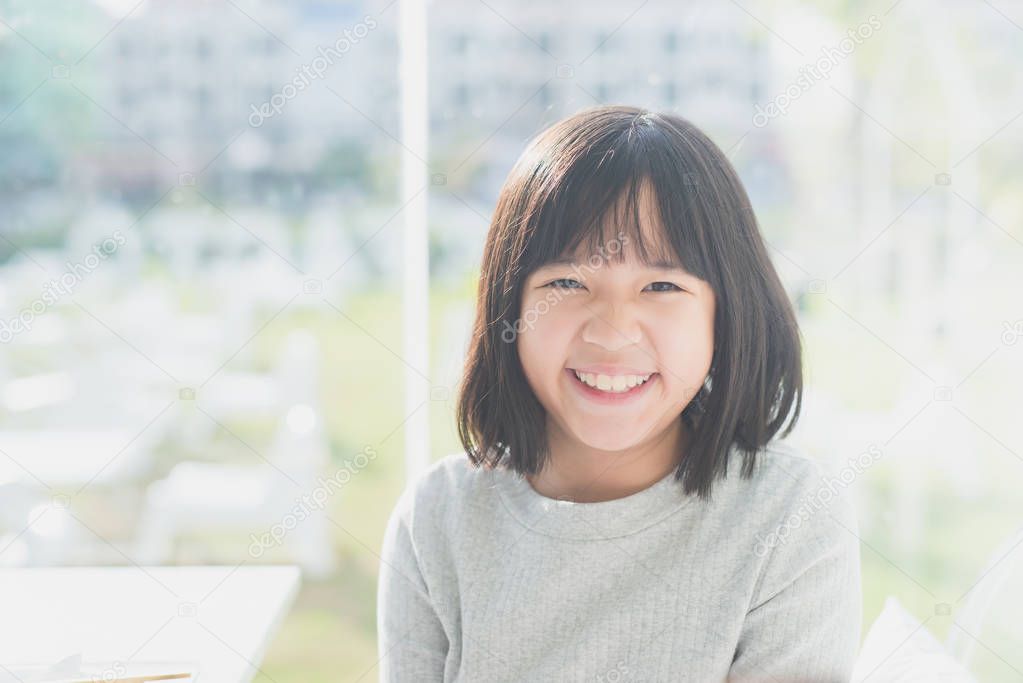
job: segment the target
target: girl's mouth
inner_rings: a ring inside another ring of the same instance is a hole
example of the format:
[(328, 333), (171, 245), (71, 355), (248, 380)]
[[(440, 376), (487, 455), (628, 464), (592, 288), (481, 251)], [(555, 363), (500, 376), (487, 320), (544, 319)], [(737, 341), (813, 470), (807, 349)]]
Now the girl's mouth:
[(634, 401), (649, 391), (650, 385), (659, 380), (659, 373), (652, 373), (646, 381), (626, 390), (617, 392), (610, 390), (606, 391), (589, 385), (579, 379), (574, 369), (565, 368), (570, 382), (583, 397), (593, 402), (608, 405), (616, 405)]

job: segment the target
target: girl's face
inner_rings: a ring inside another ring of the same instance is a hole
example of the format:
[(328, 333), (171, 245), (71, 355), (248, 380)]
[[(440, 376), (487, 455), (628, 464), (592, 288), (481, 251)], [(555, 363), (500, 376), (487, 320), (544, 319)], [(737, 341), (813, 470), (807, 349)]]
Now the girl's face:
[[(678, 420), (679, 415), (702, 385), (710, 369), (713, 352), (715, 297), (710, 284), (679, 268), (644, 266), (627, 242), (604, 245), (608, 255), (622, 248), (627, 262), (619, 264), (599, 255), (578, 253), (571, 263), (549, 264), (531, 274), (524, 285), (517, 348), (528, 383), (547, 412), (549, 426), (563, 432), (559, 436), (589, 448), (605, 451), (623, 451), (654, 440)], [(644, 243), (648, 245), (658, 236), (648, 231), (649, 213), (643, 218)]]

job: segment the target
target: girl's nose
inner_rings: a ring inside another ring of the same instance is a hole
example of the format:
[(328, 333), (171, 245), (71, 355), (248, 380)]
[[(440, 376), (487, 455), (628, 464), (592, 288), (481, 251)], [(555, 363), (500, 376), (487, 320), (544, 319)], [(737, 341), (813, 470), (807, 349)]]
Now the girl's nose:
[(590, 315), (583, 328), (582, 337), (584, 342), (600, 345), (609, 351), (613, 351), (639, 343), (641, 339), (641, 333), (638, 319), (630, 305), (620, 303), (616, 304), (612, 303), (602, 304), (594, 303), (587, 305)]

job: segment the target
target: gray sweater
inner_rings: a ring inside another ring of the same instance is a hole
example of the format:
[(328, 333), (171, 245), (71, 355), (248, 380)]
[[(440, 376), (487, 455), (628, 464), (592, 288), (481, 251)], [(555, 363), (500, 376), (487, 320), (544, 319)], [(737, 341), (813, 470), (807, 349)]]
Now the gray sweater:
[(788, 444), (775, 440), (762, 452), (752, 479), (739, 478), (740, 457), (734, 450), (727, 479), (717, 480), (710, 503), (685, 495), (671, 474), (652, 486), (625, 498), (595, 503), (572, 503), (543, 497), (510, 468), (475, 469), (463, 452), (443, 457), (406, 488), (390, 516), (383, 543), (377, 599), (377, 619), (380, 681), (410, 682), (588, 681), (592, 683), (692, 681), (848, 681), (858, 649), (862, 615), (858, 531), (855, 513), (841, 482)]

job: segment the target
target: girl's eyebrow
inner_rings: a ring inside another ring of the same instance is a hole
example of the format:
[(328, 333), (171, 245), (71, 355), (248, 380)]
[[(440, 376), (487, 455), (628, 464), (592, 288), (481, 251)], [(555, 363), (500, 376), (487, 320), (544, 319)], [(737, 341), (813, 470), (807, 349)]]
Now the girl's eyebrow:
[(577, 262), (574, 258), (567, 257), (564, 257), (548, 261), (540, 267), (549, 267), (559, 265), (570, 265)]
[(646, 265), (649, 269), (658, 270), (688, 272), (682, 265), (674, 261), (660, 260), (656, 260)]
[[(645, 267), (651, 270), (666, 271), (677, 271), (683, 273), (689, 273), (682, 265), (675, 261), (658, 259), (645, 264)], [(563, 257), (546, 262), (536, 270), (542, 270), (564, 265), (575, 265), (580, 263), (572, 258)]]

